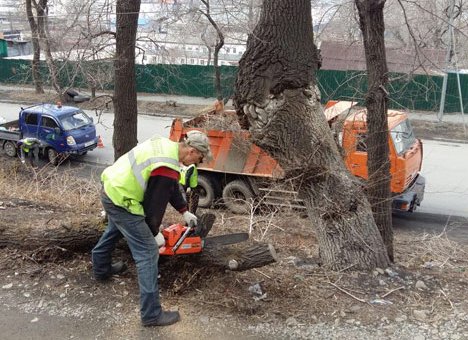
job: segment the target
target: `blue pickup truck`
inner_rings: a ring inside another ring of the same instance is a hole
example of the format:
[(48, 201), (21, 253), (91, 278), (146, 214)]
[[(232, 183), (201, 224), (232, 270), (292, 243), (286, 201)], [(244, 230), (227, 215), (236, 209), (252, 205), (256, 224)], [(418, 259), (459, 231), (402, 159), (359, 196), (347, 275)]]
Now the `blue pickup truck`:
[(43, 104), (20, 109), (19, 118), (20, 119), (0, 124), (0, 145), (5, 151), (8, 156), (17, 156), (17, 144), (18, 140), (28, 137), (35, 137), (41, 141), (41, 154), (46, 157), (52, 164), (56, 165), (61, 157), (72, 154), (83, 155), (97, 147), (98, 139), (93, 119), (80, 109), (75, 107), (49, 104)]

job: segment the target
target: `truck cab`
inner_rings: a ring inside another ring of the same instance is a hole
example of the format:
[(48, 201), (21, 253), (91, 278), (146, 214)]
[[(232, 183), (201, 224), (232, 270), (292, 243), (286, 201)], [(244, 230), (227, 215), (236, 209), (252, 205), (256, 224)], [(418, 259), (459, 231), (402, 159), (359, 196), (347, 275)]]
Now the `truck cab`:
[(99, 138), (96, 134), (96, 129), (92, 118), (80, 109), (76, 107), (48, 104), (42, 104), (21, 109), (19, 113), (19, 119), (14, 121), (3, 123), (0, 127), (0, 141), (3, 147), (9, 156), (16, 156), (17, 141), (22, 138), (33, 137), (39, 139), (41, 143), (40, 146), (42, 152), (52, 164), (57, 164), (61, 156), (65, 156), (70, 154), (83, 155), (97, 147)]
[(48, 156), (49, 161), (55, 162), (58, 155), (72, 154), (83, 155), (87, 152), (97, 147), (98, 139), (92, 118), (80, 109), (75, 107), (47, 104), (44, 104), (23, 109), (21, 109), (19, 116), (19, 124), (23, 137), (34, 137), (40, 139), (44, 146), (44, 154)]
[[(414, 136), (413, 130), (407, 115), (404, 112), (388, 110), (388, 122), (389, 134), (388, 138), (390, 162), (391, 184), (391, 190), (393, 194), (393, 209), (403, 211), (413, 211), (423, 201), (425, 180), (420, 174), (422, 163), (422, 142)], [(366, 180), (368, 179), (367, 158), (367, 147), (366, 143), (367, 133), (367, 110), (360, 110), (350, 115), (345, 119), (342, 132), (340, 139), (344, 154), (344, 159), (347, 167), (353, 175)]]

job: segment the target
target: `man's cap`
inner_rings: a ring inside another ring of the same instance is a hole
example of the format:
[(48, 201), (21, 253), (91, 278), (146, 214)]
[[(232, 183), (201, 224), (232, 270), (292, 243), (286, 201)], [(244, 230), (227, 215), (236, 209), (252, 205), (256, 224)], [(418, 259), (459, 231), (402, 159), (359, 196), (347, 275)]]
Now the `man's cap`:
[(211, 160), (212, 159), (212, 155), (209, 144), (209, 140), (206, 134), (200, 131), (194, 130), (187, 132), (187, 137), (185, 141), (186, 144), (196, 149), (201, 152), (204, 156), (206, 159)]

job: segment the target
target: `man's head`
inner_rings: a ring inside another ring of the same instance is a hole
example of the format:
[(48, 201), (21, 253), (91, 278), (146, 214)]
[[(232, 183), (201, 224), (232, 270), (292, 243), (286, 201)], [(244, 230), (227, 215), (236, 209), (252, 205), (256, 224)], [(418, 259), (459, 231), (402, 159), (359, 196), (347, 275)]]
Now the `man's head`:
[(205, 159), (211, 159), (212, 157), (208, 137), (203, 133), (199, 131), (193, 130), (187, 133), (187, 136), (182, 143), (184, 145), (180, 150), (183, 152), (179, 152), (179, 160), (185, 165), (197, 164), (201, 163)]

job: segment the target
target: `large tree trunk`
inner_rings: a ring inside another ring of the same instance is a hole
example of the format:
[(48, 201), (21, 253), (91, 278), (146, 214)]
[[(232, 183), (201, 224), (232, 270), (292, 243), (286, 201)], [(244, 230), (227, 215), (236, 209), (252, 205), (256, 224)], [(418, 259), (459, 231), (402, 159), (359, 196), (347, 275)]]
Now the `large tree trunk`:
[(316, 228), (321, 258), (324, 264), (333, 269), (343, 269), (351, 266), (357, 269), (368, 269), (387, 266), (389, 262), (382, 239), (374, 222), (371, 209), (364, 192), (345, 167), (320, 106), (315, 74), (320, 61), (313, 39), (310, 0), (287, 1), (271, 0), (263, 2), (263, 8), (258, 25), (248, 40), (247, 49), (240, 61), (234, 101), (242, 125), (249, 128), (253, 141), (277, 159), (288, 177), (296, 179), (299, 193), (306, 205), (312, 226)]
[(368, 198), (372, 208), (374, 218), (386, 247), (390, 260), (393, 261), (393, 235), (391, 209), (390, 168), (388, 137), (387, 106), (388, 101), (386, 87), (388, 83), (388, 70), (386, 60), (384, 37), (384, 17), (383, 12), (385, 0), (355, 0), (358, 9), (360, 26), (362, 33), (365, 51), (368, 77), (368, 91), (366, 97), (368, 135), (367, 140), (368, 162), (367, 160), (369, 177), (367, 191)]
[(215, 46), (214, 57), (214, 62), (215, 78), (214, 82), (215, 86), (215, 90), (218, 102), (223, 100), (223, 98), (221, 86), (221, 72), (218, 57), (219, 59), (219, 52), (222, 47), (224, 44), (224, 37), (220, 31), (218, 31), (218, 36), (219, 40), (217, 42)]
[(118, 0), (116, 8), (117, 14), (116, 40), (115, 73), (114, 110), (114, 132), (113, 136), (114, 156), (115, 160), (133, 148), (138, 143), (137, 138), (137, 102), (136, 85), (135, 62), (135, 55), (136, 37), (140, 4), (140, 0)]
[(40, 66), (40, 49), (39, 36), (37, 24), (33, 13), (32, 6), (32, 0), (26, 0), (26, 10), (29, 24), (31, 31), (33, 49), (32, 72), (32, 76), (33, 82), (35, 86), (35, 91), (38, 95), (44, 93), (42, 79), (39, 68)]

